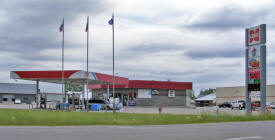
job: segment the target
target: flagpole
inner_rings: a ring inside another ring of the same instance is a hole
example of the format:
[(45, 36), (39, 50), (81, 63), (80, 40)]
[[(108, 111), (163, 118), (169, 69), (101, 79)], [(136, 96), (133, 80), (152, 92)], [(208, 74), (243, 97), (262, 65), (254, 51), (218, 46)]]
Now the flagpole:
[(87, 27), (86, 31), (87, 29), (87, 76), (86, 83), (87, 81), (86, 85), (87, 83), (86, 88), (87, 95), (86, 104), (86, 108), (88, 112), (88, 92), (89, 94), (88, 87), (89, 73), (88, 65), (89, 66), (88, 64), (89, 60), (88, 62), (89, 58), (89, 17), (88, 15), (87, 22), (86, 29)]
[(112, 27), (112, 36), (113, 50), (112, 48), (113, 52), (112, 51), (113, 54), (113, 73), (112, 77), (113, 85), (113, 111), (114, 113), (116, 108), (115, 105), (115, 87), (114, 72), (114, 12), (112, 15), (112, 21), (113, 19), (112, 24), (113, 22)]
[(64, 17), (63, 19), (63, 23), (62, 21), (63, 26), (62, 35), (62, 94), (63, 94), (65, 98), (63, 100), (63, 108), (62, 108), (64, 111), (64, 103), (66, 99), (66, 95), (64, 93)]

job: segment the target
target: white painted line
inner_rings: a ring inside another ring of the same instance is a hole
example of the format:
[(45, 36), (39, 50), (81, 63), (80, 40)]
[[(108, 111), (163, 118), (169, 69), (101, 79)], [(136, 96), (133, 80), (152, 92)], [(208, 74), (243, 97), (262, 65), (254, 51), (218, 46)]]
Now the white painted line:
[(124, 126), (111, 126), (108, 128), (115, 128), (118, 129), (116, 128), (123, 129), (134, 129), (136, 127)]
[(123, 129), (161, 129), (165, 127), (152, 126), (154, 127), (139, 126), (109, 126), (108, 128)]
[(246, 137), (232, 138), (228, 138), (224, 140), (242, 140), (255, 139), (261, 139), (264, 137), (258, 136), (253, 136), (251, 137)]

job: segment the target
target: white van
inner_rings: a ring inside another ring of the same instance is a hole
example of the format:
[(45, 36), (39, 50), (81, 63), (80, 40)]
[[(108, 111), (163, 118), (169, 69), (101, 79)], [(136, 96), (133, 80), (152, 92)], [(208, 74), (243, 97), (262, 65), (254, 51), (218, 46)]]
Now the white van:
[(14, 104), (21, 104), (21, 100), (19, 99), (15, 99)]

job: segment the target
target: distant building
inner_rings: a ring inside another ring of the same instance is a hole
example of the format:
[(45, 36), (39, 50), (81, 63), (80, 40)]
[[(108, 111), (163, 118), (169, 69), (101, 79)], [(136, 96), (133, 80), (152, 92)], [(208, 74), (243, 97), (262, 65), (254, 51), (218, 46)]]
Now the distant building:
[(36, 89), (36, 85), (34, 84), (26, 84), (8, 83), (0, 83), (0, 103), (7, 102), (14, 102), (16, 98), (17, 99), (20, 99), (22, 103), (30, 103), (34, 101), (35, 101)]
[[(225, 102), (232, 102), (238, 100), (245, 100), (245, 86), (237, 86), (235, 87), (218, 87), (216, 88), (217, 98), (217, 104), (219, 104)], [(266, 101), (269, 102), (275, 102), (275, 85), (267, 85), (266, 90)], [(258, 91), (253, 91), (255, 92), (251, 92), (251, 101), (259, 101), (260, 99), (260, 92)]]
[[(28, 104), (34, 102), (36, 102), (36, 85), (34, 84), (30, 84), (12, 83), (0, 83), (0, 103), (14, 103), (15, 99), (20, 99), (22, 103), (26, 103)], [(39, 94), (41, 99), (40, 100), (44, 98), (47, 98), (46, 101), (49, 102), (55, 101), (62, 102), (64, 95), (61, 94), (63, 93), (48, 93), (42, 92), (44, 93)]]
[(195, 99), (196, 105), (198, 107), (210, 106), (214, 106), (216, 103), (216, 93), (211, 93), (213, 94), (206, 95), (202, 97)]

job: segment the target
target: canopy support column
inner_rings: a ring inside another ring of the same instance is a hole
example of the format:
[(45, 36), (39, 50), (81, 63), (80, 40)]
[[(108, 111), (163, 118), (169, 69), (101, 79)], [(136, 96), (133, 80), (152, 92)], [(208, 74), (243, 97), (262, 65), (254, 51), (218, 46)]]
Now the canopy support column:
[(65, 88), (64, 89), (65, 99), (64, 103), (68, 103), (68, 95), (66, 90), (67, 88), (68, 87), (66, 81), (64, 86)]
[(106, 96), (108, 101), (109, 101), (109, 97), (110, 93), (109, 86), (110, 85), (108, 81), (107, 86), (107, 96)]
[(84, 112), (85, 108), (85, 82), (83, 80), (82, 87), (82, 109)]
[(39, 80), (36, 80), (36, 107), (38, 110), (40, 102), (39, 95)]

